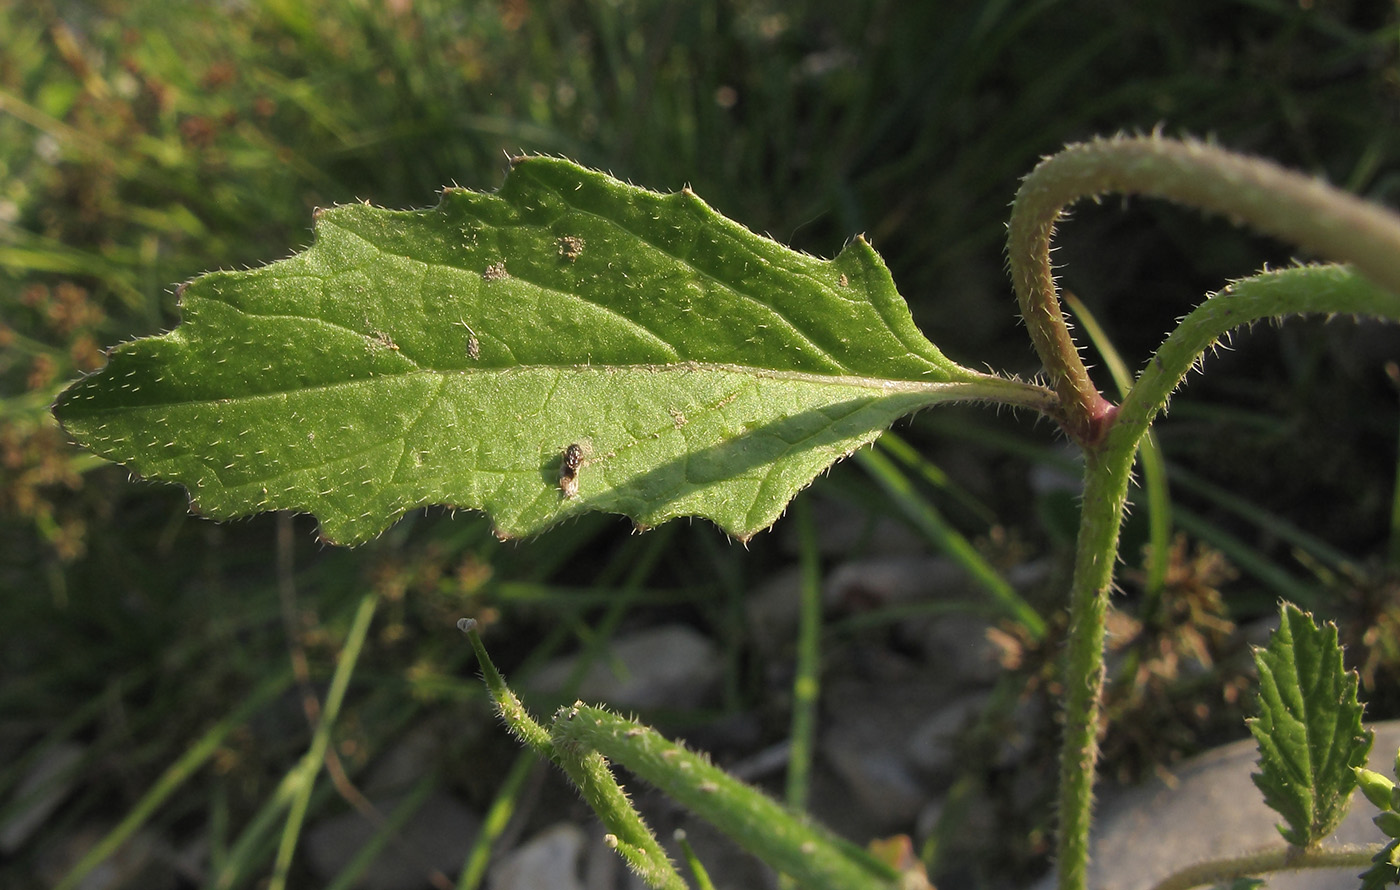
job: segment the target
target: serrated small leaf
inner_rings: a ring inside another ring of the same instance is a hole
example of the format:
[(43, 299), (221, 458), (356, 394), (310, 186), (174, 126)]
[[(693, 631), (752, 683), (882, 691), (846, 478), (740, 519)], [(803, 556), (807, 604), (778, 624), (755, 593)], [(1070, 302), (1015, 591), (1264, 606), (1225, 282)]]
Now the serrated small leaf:
[(1277, 826), (1286, 841), (1298, 847), (1309, 847), (1331, 834), (1344, 816), (1357, 780), (1353, 769), (1364, 765), (1371, 743), (1371, 734), (1361, 727), (1362, 707), (1357, 699), (1358, 675), (1345, 670), (1335, 625), (1316, 626), (1311, 616), (1286, 603), (1281, 606), (1281, 622), (1265, 649), (1256, 650), (1255, 657), (1260, 677), (1259, 716), (1249, 720), (1250, 729), (1259, 744), (1259, 772), (1252, 777), (1268, 805), (1284, 817), (1288, 826)]
[[(684, 515), (708, 517), (732, 534), (745, 538), (773, 523), (796, 491), (907, 412), (934, 403), (1036, 389), (953, 364), (918, 332), (880, 257), (859, 238), (829, 262), (795, 252), (723, 218), (687, 190), (663, 196), (553, 158), (519, 160), (497, 194), (448, 189), (434, 210), (398, 212), (353, 204), (318, 213), (314, 245), (287, 260), (249, 271), (211, 273), (181, 289), (182, 323), (168, 334), (118, 346), (103, 370), (71, 386), (57, 401), (54, 412), (76, 441), (146, 477), (184, 483), (195, 508), (219, 519), (279, 508), (314, 513), (330, 541), (363, 542), (414, 507), (442, 504), (487, 511), (502, 536), (530, 535), (585, 509), (621, 513), (648, 527)], [(560, 480), (563, 455), (575, 443), (582, 458), (576, 474)]]
[(1374, 865), (1359, 876), (1362, 880), (1362, 890), (1376, 890), (1393, 884), (1400, 883), (1400, 866), (1396, 863), (1397, 855), (1400, 851), (1400, 842), (1392, 841), (1371, 859)]

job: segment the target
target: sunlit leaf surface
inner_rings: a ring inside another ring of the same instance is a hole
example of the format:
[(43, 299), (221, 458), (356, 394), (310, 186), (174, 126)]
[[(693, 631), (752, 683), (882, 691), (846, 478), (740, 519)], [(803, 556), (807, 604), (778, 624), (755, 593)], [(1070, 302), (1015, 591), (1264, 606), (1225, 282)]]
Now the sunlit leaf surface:
[(118, 346), (104, 369), (68, 388), (54, 411), (78, 442), (148, 478), (183, 482), (196, 509), (219, 519), (279, 508), (314, 513), (329, 540), (351, 543), (370, 539), (411, 508), (439, 504), (486, 511), (502, 536), (530, 535), (580, 510), (623, 513), (645, 527), (687, 515), (707, 517), (732, 534), (745, 538), (770, 525), (813, 477), (912, 409), (950, 399), (985, 398), (1018, 385), (952, 364), (919, 333), (879, 256), (858, 238), (830, 262), (799, 254), (723, 218), (687, 190), (665, 196), (558, 159), (518, 159), (498, 193), (447, 190), (435, 209), (403, 212), (349, 204), (319, 213), (310, 249), (259, 269), (203, 275), (181, 290), (182, 323), (169, 333)]

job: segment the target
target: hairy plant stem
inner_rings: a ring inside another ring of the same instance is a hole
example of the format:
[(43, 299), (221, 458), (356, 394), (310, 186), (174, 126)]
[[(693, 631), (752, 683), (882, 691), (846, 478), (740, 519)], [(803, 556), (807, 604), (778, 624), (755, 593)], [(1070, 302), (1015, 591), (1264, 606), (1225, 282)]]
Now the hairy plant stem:
[(605, 759), (597, 751), (579, 750), (574, 746), (557, 747), (550, 730), (535, 720), (507, 685), (487, 654), (474, 619), (463, 618), (457, 626), (467, 637), (478, 659), (485, 683), (500, 716), (511, 733), (532, 750), (560, 767), (609, 831), (605, 840), (649, 886), (663, 890), (687, 890), (686, 884), (671, 864), (668, 856), (614, 778)]
[(1393, 213), (1304, 175), (1202, 143), (1171, 140), (1155, 137), (1097, 139), (1070, 147), (1040, 163), (1024, 181), (1015, 199), (1008, 234), (1009, 266), (1024, 320), (1052, 385), (1060, 397), (1068, 435), (1086, 447), (1097, 443), (1116, 413), (1092, 384), (1060, 308), (1049, 253), (1055, 226), (1067, 206), (1080, 199), (1110, 193), (1153, 195), (1222, 215), (1332, 260), (1352, 264), (1359, 273), (1385, 288), (1400, 294), (1400, 225)]
[(779, 872), (796, 878), (799, 886), (813, 890), (893, 890), (899, 886), (900, 876), (892, 867), (720, 769), (705, 756), (666, 739), (653, 730), (603, 709), (579, 703), (561, 708), (551, 725), (556, 750), (600, 755), (623, 766), (711, 824)]
[(1084, 491), (1070, 599), (1070, 620), (1064, 676), (1065, 683), (1064, 722), (1060, 764), (1059, 817), (1059, 842), (1056, 865), (1060, 890), (1082, 890), (1086, 884), (1095, 764), (1097, 760), (1102, 687), (1105, 670), (1103, 654), (1106, 616), (1135, 449), (1096, 448), (1085, 452)]
[[(1041, 163), (1026, 179), (1015, 198), (1008, 239), (1010, 269), (1025, 323), (1060, 403), (1057, 419), (1085, 452), (1085, 485), (1070, 604), (1060, 788), (1057, 868), (1060, 890), (1082, 890), (1086, 886), (1090, 828), (1104, 669), (1104, 627), (1132, 465), (1139, 444), (1176, 385), (1223, 333), (1260, 318), (1302, 312), (1355, 312), (1400, 318), (1400, 217), (1306, 176), (1204, 144), (1153, 137), (1096, 140), (1071, 147)], [(1307, 267), (1263, 275), (1233, 285), (1195, 310), (1165, 342), (1118, 409), (1103, 398), (1091, 382), (1061, 309), (1049, 255), (1055, 225), (1069, 203), (1109, 192), (1152, 195), (1216, 213), (1353, 267)]]
[(1119, 442), (1118, 448), (1138, 441), (1188, 373), (1199, 366), (1203, 355), (1232, 330), (1265, 319), (1308, 314), (1348, 314), (1400, 321), (1400, 288), (1393, 292), (1379, 286), (1344, 265), (1314, 265), (1281, 269), (1232, 283), (1190, 312), (1164, 341), (1123, 400), (1110, 437)]
[(1310, 313), (1356, 313), (1400, 321), (1400, 296), (1381, 288), (1344, 266), (1295, 267), (1235, 282), (1190, 313), (1164, 343), (1127, 396), (1101, 441), (1085, 451), (1085, 484), (1070, 602), (1070, 630), (1065, 671), (1064, 734), (1062, 746), (1057, 870), (1060, 890), (1080, 890), (1086, 885), (1093, 784), (1104, 670), (1103, 649), (1105, 620), (1131, 472), (1137, 449), (1173, 390), (1220, 337), (1237, 327), (1265, 318)]
[(1283, 845), (1268, 848), (1240, 856), (1201, 862), (1179, 871), (1154, 885), (1153, 890), (1190, 890), (1194, 887), (1224, 885), (1236, 879), (1283, 871), (1348, 867), (1364, 869), (1371, 864), (1373, 856), (1383, 848), (1382, 843), (1368, 846), (1350, 846), (1319, 848), (1302, 848)]

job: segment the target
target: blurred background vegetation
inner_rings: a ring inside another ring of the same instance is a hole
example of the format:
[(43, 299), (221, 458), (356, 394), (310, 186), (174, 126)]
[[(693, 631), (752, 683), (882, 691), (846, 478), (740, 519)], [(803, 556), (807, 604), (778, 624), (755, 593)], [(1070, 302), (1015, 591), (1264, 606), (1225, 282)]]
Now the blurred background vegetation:
[[(497, 543), (480, 516), (415, 513), (368, 547), (335, 551), (317, 544), (310, 519), (267, 516), (221, 525), (188, 516), (183, 491), (141, 483), (69, 446), (46, 410), (66, 381), (102, 365), (104, 347), (175, 325), (174, 285), (206, 270), (271, 262), (308, 243), (313, 208), (357, 200), (393, 207), (429, 206), (442, 185), (495, 189), (514, 153), (557, 153), (660, 191), (689, 185), (722, 213), (797, 248), (828, 257), (862, 231), (884, 256), (923, 330), (956, 361), (1030, 375), (1037, 370), (1003, 272), (1003, 225), (1019, 176), (1067, 141), (1124, 130), (1198, 135), (1314, 173), (1377, 201), (1400, 206), (1400, 7), (1385, 0), (918, 2), (911, 0), (529, 2), (525, 0), (256, 0), (179, 4), (148, 0), (0, 0), (0, 822), (27, 808), (13, 790), (54, 749), (76, 742), (72, 790), (42, 828), (0, 856), (0, 884), (46, 885), (122, 818), (147, 824), (174, 847), (198, 837), (203, 854), (147, 886), (251, 886), (268, 871), (280, 826), (273, 801), (311, 735), (289, 671), (323, 690), (361, 595), (374, 591), (381, 604), (336, 729), (333, 748), (351, 780), (399, 740), (426, 727), (437, 740), (433, 778), (485, 811), (517, 755), (488, 713), (455, 618), (487, 616), (497, 659), (512, 674), (577, 647), (602, 656), (619, 629), (680, 620), (717, 640), (725, 670), (721, 696), (706, 708), (644, 715), (693, 738), (744, 715), (756, 750), (786, 733), (785, 647), (764, 649), (745, 631), (745, 596), (796, 559), (784, 524), (742, 549), (706, 525), (676, 524), (637, 538), (615, 517), (588, 517), (532, 542)], [(1242, 731), (1228, 658), (1205, 658), (1207, 680), (1172, 668), (1289, 597), (1341, 623), (1376, 717), (1400, 711), (1400, 540), (1395, 513), (1400, 342), (1392, 328), (1306, 321), (1244, 334), (1177, 398), (1158, 434), (1169, 464), (1176, 529), (1169, 607), (1142, 592), (1143, 518), (1129, 529), (1121, 608), (1130, 630), (1113, 706), (1128, 730), (1108, 736), (1109, 770), (1131, 775)], [(894, 457), (915, 498), (1002, 569), (1039, 560), (1056, 568), (1030, 598), (1052, 629), (1046, 638), (1009, 624), (1012, 699), (1044, 694), (1075, 503), (1054, 480), (1068, 459), (1048, 426), (970, 409), (920, 414), (897, 431), (929, 464)], [(1144, 361), (1174, 319), (1224, 281), (1291, 258), (1285, 247), (1153, 202), (1113, 200), (1079, 209), (1060, 240), (1063, 275), (1133, 367)], [(951, 846), (916, 838), (941, 886), (1006, 886), (1042, 870), (1050, 811), (1043, 798), (1009, 795), (1001, 835)], [(869, 464), (846, 462), (808, 493), (819, 508), (857, 517), (910, 517)], [(205, 745), (213, 756), (147, 813), (140, 802), (165, 770)], [(987, 793), (1019, 785), (971, 758), (965, 781)], [(861, 614), (867, 644), (880, 645), (878, 606)], [(347, 807), (329, 787), (312, 800), (313, 814)], [(859, 632), (830, 630), (831, 647)]]

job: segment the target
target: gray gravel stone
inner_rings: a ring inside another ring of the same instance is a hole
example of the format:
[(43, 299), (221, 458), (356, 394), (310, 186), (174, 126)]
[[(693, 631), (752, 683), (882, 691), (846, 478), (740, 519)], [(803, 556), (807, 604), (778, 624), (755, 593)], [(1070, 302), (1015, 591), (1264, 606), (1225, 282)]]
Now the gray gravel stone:
[[(1274, 826), (1283, 819), (1266, 805), (1249, 775), (1256, 770), (1257, 748), (1253, 739), (1245, 739), (1211, 751), (1171, 769), (1169, 779), (1158, 778), (1140, 787), (1104, 791), (1092, 843), (1089, 885), (1094, 890), (1146, 890), (1181, 867), (1207, 859), (1239, 854), (1282, 842)], [(1276, 874), (1267, 878), (1270, 890), (1343, 890), (1359, 886), (1357, 867)], [(1376, 811), (1357, 791), (1345, 822), (1325, 845), (1374, 843), (1384, 839), (1370, 820)], [(1372, 767), (1389, 775), (1395, 752), (1400, 746), (1400, 720), (1373, 725), (1376, 736), (1371, 755)], [(1053, 877), (1038, 884), (1038, 890), (1053, 889)]]

